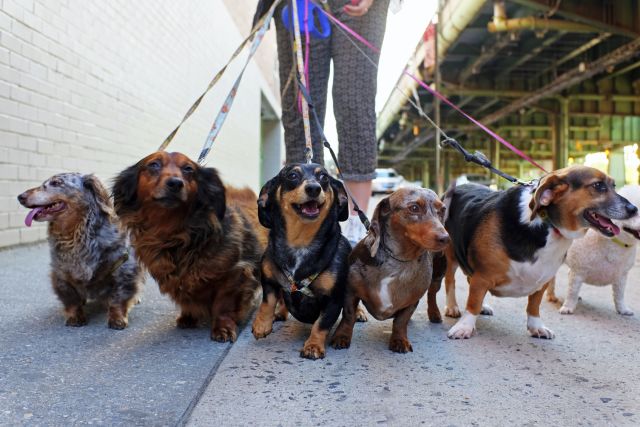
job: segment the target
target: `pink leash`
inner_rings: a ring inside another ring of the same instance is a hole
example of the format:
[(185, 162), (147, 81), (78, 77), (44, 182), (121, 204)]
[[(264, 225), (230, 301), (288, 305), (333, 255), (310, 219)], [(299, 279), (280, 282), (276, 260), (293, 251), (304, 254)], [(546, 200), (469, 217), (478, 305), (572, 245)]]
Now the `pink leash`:
[[(433, 95), (457, 111), (466, 118), (479, 127), (485, 132), (515, 153), (530, 163), (546, 173), (547, 171), (539, 164), (519, 149), (517, 148), (483, 124), (466, 113), (461, 109), (436, 90), (431, 88), (423, 81), (414, 75), (405, 70), (402, 72), (411, 78)], [(366, 46), (375, 53), (380, 53), (380, 49), (375, 46), (323, 8), (321, 8), (322, 12), (335, 24), (339, 26), (356, 39)]]

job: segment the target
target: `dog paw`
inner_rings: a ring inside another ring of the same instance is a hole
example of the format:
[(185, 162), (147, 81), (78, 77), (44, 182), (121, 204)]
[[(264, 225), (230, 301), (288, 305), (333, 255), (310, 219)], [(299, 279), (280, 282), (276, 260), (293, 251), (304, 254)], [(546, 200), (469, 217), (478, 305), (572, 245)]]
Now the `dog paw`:
[(109, 329), (122, 330), (126, 328), (128, 324), (128, 320), (124, 318), (110, 318), (108, 321), (108, 325)]
[(575, 307), (573, 308), (564, 305), (559, 309), (559, 313), (565, 315), (569, 314), (573, 314), (575, 310)]
[(88, 323), (87, 319), (83, 313), (81, 313), (68, 317), (66, 320), (65, 325), (71, 327), (79, 327), (87, 325)]
[(355, 313), (357, 322), (367, 322), (368, 320), (368, 318), (365, 310), (362, 306), (358, 306)]
[(554, 332), (546, 327), (542, 322), (542, 320), (538, 317), (533, 316), (529, 316), (527, 320), (527, 328), (531, 336), (536, 338), (549, 339), (553, 339), (555, 336)]
[(392, 337), (389, 343), (389, 349), (394, 352), (398, 353), (402, 353), (413, 352), (413, 350), (410, 341), (406, 338)]
[(268, 322), (259, 321), (256, 319), (252, 326), (252, 333), (256, 340), (257, 339), (264, 338), (268, 336), (272, 331), (272, 325)]
[(475, 326), (466, 324), (462, 324), (458, 322), (449, 330), (447, 336), (451, 339), (466, 339), (471, 338), (476, 331)]
[(617, 308), (617, 310), (618, 314), (626, 316), (633, 316), (634, 314), (634, 312), (632, 310), (625, 306), (621, 306), (623, 307)]
[(211, 340), (218, 342), (235, 342), (237, 338), (237, 334), (236, 333), (235, 328), (222, 327), (218, 327), (213, 329), (210, 336)]
[(429, 320), (432, 323), (442, 323), (442, 317), (440, 311), (436, 308), (434, 309), (428, 309), (427, 312)]
[(491, 306), (483, 304), (480, 313), (481, 315), (492, 316), (494, 315), (494, 311)]
[(335, 349), (348, 349), (350, 346), (351, 341), (351, 337), (346, 335), (334, 335), (334, 336), (331, 341), (331, 346)]
[(325, 357), (325, 351), (324, 347), (314, 343), (306, 343), (300, 353), (301, 357), (314, 360), (321, 359)]
[(176, 321), (176, 324), (178, 328), (185, 329), (196, 328), (198, 325), (198, 320), (194, 317), (190, 315), (184, 314), (178, 317)]
[(454, 318), (458, 318), (461, 317), (461, 313), (459, 308), (458, 306), (448, 307), (449, 306), (445, 307), (445, 316)]

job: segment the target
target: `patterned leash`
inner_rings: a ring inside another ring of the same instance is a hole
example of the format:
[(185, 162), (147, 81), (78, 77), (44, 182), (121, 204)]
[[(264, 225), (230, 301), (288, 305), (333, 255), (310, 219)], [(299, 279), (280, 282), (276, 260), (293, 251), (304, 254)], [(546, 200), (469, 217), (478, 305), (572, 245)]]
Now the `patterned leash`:
[(180, 128), (198, 107), (205, 96), (218, 82), (225, 72), (228, 67), (254, 37), (259, 32), (261, 33), (260, 40), (262, 39), (276, 6), (283, 0), (276, 0), (270, 9), (268, 13), (264, 15), (257, 21), (249, 35), (242, 42), (234, 52), (226, 64), (218, 72), (213, 78), (205, 90), (196, 100), (188, 110), (178, 125), (165, 139), (159, 147), (157, 151), (163, 151), (170, 144)]
[(262, 41), (275, 11), (276, 6), (283, 0), (276, 0), (272, 5), (265, 17), (258, 32), (252, 42), (249, 54), (243, 67), (220, 110), (206, 139), (204, 145), (198, 158), (198, 164), (203, 165), (206, 158), (226, 119), (235, 99), (239, 85), (244, 73), (257, 49)]
[[(302, 85), (306, 87), (307, 83), (305, 72), (305, 64), (303, 60), (302, 45), (301, 39), (299, 18), (297, 4), (297, 0), (291, 0), (289, 3), (292, 13), (290, 14), (290, 18), (293, 22), (294, 36), (293, 49), (295, 53), (296, 62), (297, 66), (298, 78), (302, 83)], [(301, 99), (301, 105), (303, 124), (305, 135), (305, 143), (306, 147), (305, 152), (305, 158), (307, 163), (311, 163), (313, 158), (313, 153), (309, 115), (309, 106), (306, 98), (302, 96)], [(305, 31), (308, 41), (308, 21), (305, 21)], [(304, 5), (308, 10), (308, 4)]]

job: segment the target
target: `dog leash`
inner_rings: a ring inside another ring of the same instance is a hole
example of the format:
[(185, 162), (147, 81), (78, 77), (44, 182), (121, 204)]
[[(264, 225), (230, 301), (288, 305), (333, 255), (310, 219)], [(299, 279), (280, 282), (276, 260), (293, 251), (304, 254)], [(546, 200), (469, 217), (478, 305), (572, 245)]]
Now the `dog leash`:
[[(337, 157), (326, 136), (322, 127), (314, 105), (307, 89), (302, 83), (300, 79), (296, 79), (300, 92), (306, 100), (313, 117), (324, 147), (328, 149), (335, 164), (338, 177), (344, 182), (345, 180), (340, 167)], [(346, 185), (343, 184), (345, 191), (352, 202), (353, 208), (367, 231), (369, 230), (371, 225), (369, 220), (365, 213), (361, 209)]]
[(204, 145), (198, 158), (198, 163), (202, 166), (211, 148), (221, 129), (232, 106), (236, 96), (238, 88), (244, 73), (257, 49), (261, 43), (268, 28), (276, 7), (282, 0), (275, 0), (268, 12), (261, 20), (262, 24), (251, 45), (248, 57), (241, 71), (223, 104), (219, 112), (205, 141)]
[(181, 127), (196, 110), (205, 96), (218, 82), (225, 72), (228, 67), (258, 32), (264, 33), (264, 21), (268, 22), (271, 18), (272, 12), (276, 5), (283, 0), (276, 0), (270, 9), (270, 14), (265, 14), (257, 21), (249, 35), (246, 37), (236, 49), (228, 61), (218, 72), (213, 78), (205, 90), (196, 100), (187, 111), (183, 118), (176, 127), (165, 139), (159, 147), (157, 151), (164, 151), (173, 139)]
[[(303, 59), (300, 30), (300, 25), (298, 11), (298, 5), (296, 0), (290, 0), (289, 4), (291, 8), (290, 20), (292, 21), (293, 33), (293, 45), (292, 47), (297, 68), (298, 75), (297, 76), (298, 80), (302, 82), (303, 86), (306, 86), (307, 78), (305, 74), (305, 64)], [(306, 97), (300, 97), (304, 131), (305, 135), (305, 155), (306, 163), (311, 163), (313, 159), (313, 153), (309, 115), (309, 106)], [(309, 41), (308, 22), (305, 21), (306, 40)], [(308, 11), (308, 3), (304, 6)]]
[[(545, 172), (547, 171), (531, 158), (490, 129), (466, 113), (439, 92), (431, 88), (423, 81), (405, 69), (403, 74), (408, 76), (434, 96), (441, 100), (461, 114), (493, 138), (530, 163)], [(363, 56), (365, 56), (374, 68), (378, 68), (377, 64), (353, 41), (351, 36), (366, 46), (375, 53), (379, 53), (380, 49), (375, 46), (355, 31), (324, 9), (320, 9), (350, 41)], [(443, 136), (445, 141), (456, 141), (450, 137), (426, 114), (420, 106), (411, 99), (395, 85), (393, 89), (398, 91), (419, 113), (424, 118)], [(477, 152), (476, 155), (481, 154), (478, 158), (481, 162), (473, 162), (487, 168), (486, 164), (490, 164), (483, 154)], [(503, 173), (492, 167), (487, 169), (506, 179), (509, 175)], [(468, 156), (465, 156), (465, 160), (469, 161)], [(315, 0), (311, 0), (314, 4)], [(480, 160), (483, 157), (485, 160)]]

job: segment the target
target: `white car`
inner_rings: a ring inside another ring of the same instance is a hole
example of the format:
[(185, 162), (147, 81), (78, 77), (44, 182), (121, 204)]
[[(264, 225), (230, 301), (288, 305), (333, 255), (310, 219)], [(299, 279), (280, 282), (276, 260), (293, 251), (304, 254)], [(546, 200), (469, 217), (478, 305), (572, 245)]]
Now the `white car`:
[(372, 194), (381, 193), (390, 193), (405, 185), (405, 180), (403, 176), (398, 174), (393, 168), (378, 168), (375, 170), (376, 176), (372, 182)]

